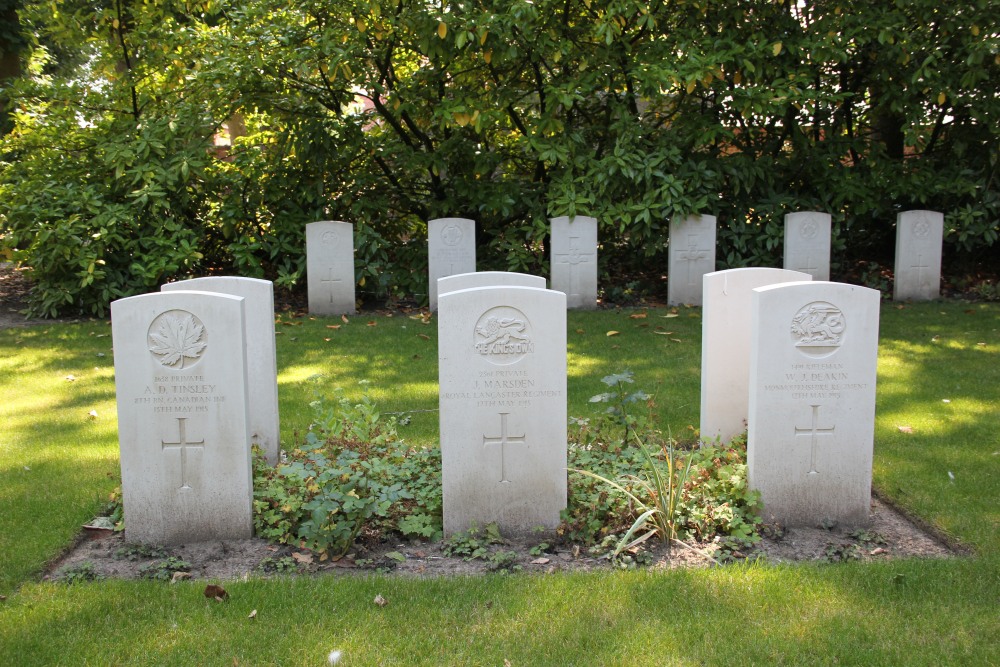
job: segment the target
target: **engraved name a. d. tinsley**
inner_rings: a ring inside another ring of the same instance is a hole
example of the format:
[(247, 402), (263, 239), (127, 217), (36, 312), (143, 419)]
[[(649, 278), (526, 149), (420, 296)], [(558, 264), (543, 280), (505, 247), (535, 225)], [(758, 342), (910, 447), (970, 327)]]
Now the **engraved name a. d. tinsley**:
[(530, 323), (526, 316), (516, 308), (505, 306), (499, 306), (486, 311), (476, 323), (474, 333), (474, 345), (477, 352), (493, 365), (509, 365), (519, 361), (529, 354), (534, 352)]

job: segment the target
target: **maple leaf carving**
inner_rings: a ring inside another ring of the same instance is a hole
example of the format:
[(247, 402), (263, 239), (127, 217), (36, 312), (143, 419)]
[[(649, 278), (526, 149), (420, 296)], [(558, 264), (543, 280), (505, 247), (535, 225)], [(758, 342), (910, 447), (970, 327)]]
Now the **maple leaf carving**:
[(204, 336), (204, 326), (189, 313), (181, 315), (172, 315), (161, 317), (156, 330), (150, 333), (150, 351), (159, 358), (160, 362), (166, 367), (184, 369), (185, 359), (198, 359), (208, 344), (202, 340)]

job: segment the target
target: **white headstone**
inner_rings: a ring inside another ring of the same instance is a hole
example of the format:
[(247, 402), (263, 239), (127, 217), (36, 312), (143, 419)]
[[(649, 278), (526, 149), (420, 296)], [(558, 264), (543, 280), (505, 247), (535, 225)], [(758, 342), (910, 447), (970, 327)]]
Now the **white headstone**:
[(551, 288), (567, 294), (567, 307), (573, 309), (592, 309), (597, 307), (598, 273), (597, 258), (597, 222), (595, 218), (583, 216), (569, 217), (563, 216), (551, 220), (550, 263)]
[(828, 281), (830, 276), (831, 224), (831, 216), (825, 213), (815, 212), (798, 212), (787, 214), (784, 219), (785, 224), (784, 235), (784, 268), (809, 274), (815, 280)]
[(520, 286), (546, 289), (546, 282), (543, 277), (514, 272), (491, 271), (467, 273), (443, 277), (438, 279), (438, 297), (444, 293), (479, 287)]
[(428, 221), (428, 238), (429, 306), (432, 311), (437, 310), (438, 292), (438, 278), (459, 274), (476, 272), (476, 254), (475, 223), (472, 219), (456, 218), (442, 218)]
[(273, 289), (272, 281), (241, 277), (213, 276), (180, 281), (161, 286), (161, 291), (192, 290), (220, 293), (243, 297), (245, 301), (247, 360), (248, 367), (251, 443), (261, 448), (270, 464), (274, 465), (278, 462), (280, 446), (280, 433), (278, 401)]
[(439, 301), (440, 434), (443, 480), (444, 528), (446, 535), (466, 530), (473, 524), (497, 523), (503, 535), (529, 535), (535, 527), (556, 528), (567, 501), (566, 297), (562, 292), (526, 287), (485, 287), (441, 294)]
[(738, 268), (705, 274), (703, 279), (701, 407), (700, 418), (700, 434), (703, 442), (728, 442), (746, 429), (748, 415), (752, 292), (754, 288), (786, 282), (812, 280), (807, 273), (771, 268)]
[(354, 314), (356, 305), (353, 227), (351, 223), (336, 221), (321, 221), (306, 224), (306, 248), (309, 313), (322, 316), (329, 315)]
[(750, 487), (761, 491), (764, 521), (776, 521), (786, 525), (817, 525), (827, 520), (850, 526), (864, 526), (869, 520), (871, 486), (880, 292), (868, 288), (832, 282), (797, 282), (754, 289), (748, 444), (748, 475)]
[(218, 293), (178, 291), (140, 295), (111, 303), (125, 532), (128, 541), (163, 544), (247, 538), (252, 536), (252, 481), (248, 408), (244, 298)]
[(669, 235), (668, 301), (669, 305), (702, 305), (702, 275), (715, 271), (716, 237), (716, 217), (708, 215), (697, 215), (684, 218), (676, 218), (671, 222)]
[(940, 295), (941, 265), (943, 233), (943, 214), (939, 212), (918, 210), (901, 212), (897, 216), (897, 224), (893, 300), (907, 300), (916, 301), (937, 299)]

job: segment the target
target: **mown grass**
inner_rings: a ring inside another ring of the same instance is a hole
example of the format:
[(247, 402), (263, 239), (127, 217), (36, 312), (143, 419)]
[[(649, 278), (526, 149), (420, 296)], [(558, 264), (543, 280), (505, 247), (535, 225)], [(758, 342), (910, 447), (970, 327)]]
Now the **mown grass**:
[[(105, 322), (0, 331), (0, 443), (0, 595), (0, 663), (26, 665), (69, 664), (323, 664), (331, 650), (342, 650), (344, 665), (536, 664), (683, 665), (778, 664), (994, 664), (1000, 645), (996, 607), (1000, 598), (1000, 476), (1000, 412), (996, 409), (1000, 372), (1000, 306), (934, 303), (882, 309), (874, 480), (877, 488), (909, 511), (974, 548), (976, 556), (942, 561), (906, 560), (867, 565), (735, 566), (708, 570), (419, 580), (392, 578), (254, 580), (228, 583), (229, 603), (206, 601), (197, 582), (172, 586), (145, 582), (102, 582), (70, 586), (34, 581), (43, 564), (68, 544), (115, 482), (117, 461), (110, 345)], [(436, 327), (400, 316), (304, 320), (279, 328), (279, 378), (284, 439), (307, 423), (315, 373), (325, 376), (319, 385), (355, 387), (358, 378), (372, 381), (373, 394), (385, 411), (414, 413), (403, 437), (424, 445), (436, 442)], [(569, 314), (569, 413), (587, 417), (596, 410), (586, 399), (604, 389), (600, 377), (629, 367), (636, 375), (636, 386), (657, 395), (659, 425), (680, 434), (697, 422), (701, 324), (698, 309), (683, 309), (670, 319), (666, 310)], [(371, 603), (377, 593), (390, 601), (383, 609)]]

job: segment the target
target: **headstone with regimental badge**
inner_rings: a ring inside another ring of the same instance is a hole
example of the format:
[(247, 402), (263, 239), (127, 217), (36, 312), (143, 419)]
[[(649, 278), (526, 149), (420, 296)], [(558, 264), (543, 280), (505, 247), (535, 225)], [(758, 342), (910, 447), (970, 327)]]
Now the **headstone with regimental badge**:
[(353, 224), (337, 221), (320, 221), (306, 224), (306, 267), (308, 286), (308, 308), (310, 314), (323, 316), (353, 314), (356, 308)]
[(191, 290), (224, 293), (245, 298), (247, 360), (248, 366), (248, 386), (250, 410), (251, 443), (262, 450), (269, 464), (276, 465), (279, 459), (280, 439), (274, 319), (273, 285), (270, 281), (252, 278), (229, 276), (211, 276), (168, 283), (161, 286), (161, 291)]
[(819, 281), (786, 283), (753, 289), (748, 446), (748, 479), (750, 487), (761, 492), (763, 520), (791, 526), (814, 526), (833, 521), (844, 526), (863, 526), (869, 522), (870, 509), (880, 292), (855, 285)]
[(683, 218), (676, 218), (670, 223), (668, 271), (668, 304), (673, 305), (692, 305), (697, 306), (702, 304), (702, 275), (715, 271), (716, 241), (716, 217), (709, 215), (696, 215)]
[(438, 299), (438, 278), (459, 274), (474, 273), (476, 269), (476, 250), (475, 223), (472, 219), (458, 218), (442, 218), (428, 221), (428, 266), (429, 280), (428, 289), (430, 310), (436, 311)]
[(594, 217), (580, 216), (570, 217), (564, 216), (551, 219), (551, 260), (550, 264), (551, 288), (567, 294), (567, 307), (571, 309), (596, 309), (598, 286), (597, 245), (598, 241), (597, 221)]
[(127, 541), (162, 545), (252, 537), (252, 485), (244, 298), (225, 294), (193, 291), (170, 291), (121, 299), (111, 304), (125, 533)]
[(808, 273), (815, 280), (828, 281), (830, 276), (831, 218), (829, 214), (818, 212), (798, 212), (785, 215), (784, 244), (784, 269)]
[(942, 248), (943, 230), (943, 214), (939, 212), (919, 210), (901, 212), (897, 216), (897, 224), (893, 300), (923, 301), (937, 299), (940, 295)]
[(726, 443), (746, 430), (748, 411), (752, 289), (759, 287), (786, 282), (810, 280), (810, 276), (805, 273), (773, 268), (738, 268), (709, 273), (703, 276), (701, 405), (700, 416), (700, 435), (703, 442), (711, 443), (717, 440)]
[(495, 522), (503, 535), (529, 535), (537, 527), (555, 529), (567, 501), (566, 295), (562, 292), (530, 287), (481, 287), (445, 293), (439, 297), (439, 397), (443, 488), (444, 530), (447, 535)]

